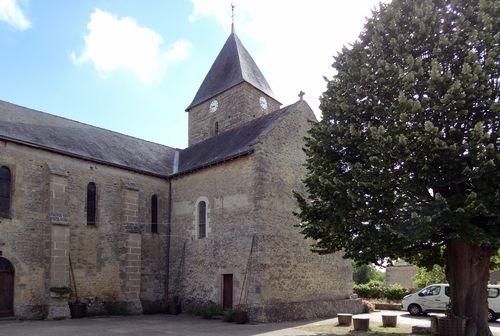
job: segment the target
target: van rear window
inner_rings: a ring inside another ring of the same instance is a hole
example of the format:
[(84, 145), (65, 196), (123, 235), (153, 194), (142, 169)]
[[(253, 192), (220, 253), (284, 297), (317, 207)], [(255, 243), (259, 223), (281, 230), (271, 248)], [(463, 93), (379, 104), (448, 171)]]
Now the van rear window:
[(488, 298), (495, 298), (499, 296), (500, 294), (500, 289), (496, 288), (488, 288)]
[[(500, 294), (500, 289), (496, 288), (488, 288), (488, 298), (495, 298), (499, 296)], [(445, 289), (445, 295), (449, 297), (450, 295), (450, 290), (449, 286), (446, 286)]]

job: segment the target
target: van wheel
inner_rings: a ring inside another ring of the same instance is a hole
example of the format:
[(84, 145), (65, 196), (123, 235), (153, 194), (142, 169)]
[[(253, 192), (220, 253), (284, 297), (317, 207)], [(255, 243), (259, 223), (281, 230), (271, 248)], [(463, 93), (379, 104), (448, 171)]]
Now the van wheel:
[(496, 321), (497, 317), (495, 313), (491, 310), (489, 310), (488, 313), (488, 320), (489, 322), (493, 322)]
[(410, 315), (420, 315), (422, 314), (422, 310), (420, 306), (416, 304), (411, 304), (408, 308), (408, 313), (409, 311)]

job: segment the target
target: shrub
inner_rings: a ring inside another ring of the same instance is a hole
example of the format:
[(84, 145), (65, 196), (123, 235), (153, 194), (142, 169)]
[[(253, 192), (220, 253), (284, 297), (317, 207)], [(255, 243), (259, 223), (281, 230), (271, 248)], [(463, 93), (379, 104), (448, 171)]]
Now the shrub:
[(220, 305), (213, 303), (211, 303), (201, 308), (198, 313), (202, 318), (206, 319), (210, 319), (214, 316), (223, 314), (223, 309)]
[(410, 293), (407, 289), (398, 284), (394, 284), (386, 289), (385, 293), (385, 297), (389, 300), (402, 300), (404, 296), (405, 296)]
[(364, 298), (368, 298), (370, 293), (370, 288), (365, 284), (361, 284), (359, 285), (354, 285), (353, 290), (359, 297)]
[(387, 289), (380, 281), (373, 281), (373, 280), (366, 284), (356, 285), (355, 285), (353, 289), (356, 294), (360, 297), (365, 298), (383, 298)]
[(374, 311), (375, 309), (374, 305), (369, 301), (368, 300), (364, 300), (362, 301), (363, 307), (363, 313), (369, 313)]
[(114, 316), (123, 316), (128, 315), (128, 312), (126, 308), (122, 303), (116, 302), (105, 302), (104, 304), (104, 308), (106, 312), (107, 315)]
[(386, 298), (389, 300), (401, 300), (405, 295), (409, 294), (409, 290), (408, 290), (400, 285), (396, 284), (389, 287), (383, 286), (381, 282), (376, 281), (372, 281), (367, 284), (359, 285), (354, 285), (354, 291), (359, 297), (364, 298), (369, 298), (373, 299), (382, 298)]
[(228, 311), (224, 311), (223, 320), (223, 321), (228, 322), (234, 322), (234, 317), (235, 311), (233, 310), (226, 310)]

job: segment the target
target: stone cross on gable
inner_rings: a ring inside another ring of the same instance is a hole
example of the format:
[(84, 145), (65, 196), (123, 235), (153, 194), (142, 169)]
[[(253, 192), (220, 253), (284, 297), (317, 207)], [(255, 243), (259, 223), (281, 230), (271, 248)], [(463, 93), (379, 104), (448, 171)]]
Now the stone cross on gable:
[(301, 90), (299, 94), (298, 95), (300, 99), (300, 101), (303, 101), (303, 96), (304, 98), (305, 93)]

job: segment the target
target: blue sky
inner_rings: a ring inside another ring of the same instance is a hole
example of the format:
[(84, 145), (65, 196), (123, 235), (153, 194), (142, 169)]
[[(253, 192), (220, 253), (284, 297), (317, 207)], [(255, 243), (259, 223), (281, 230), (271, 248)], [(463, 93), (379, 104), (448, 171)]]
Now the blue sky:
[[(41, 0), (0, 0), (0, 99), (181, 149), (187, 145), (187, 113), (183, 111), (191, 101), (205, 75), (226, 39), (230, 29), (230, 0), (151, 0), (147, 1), (125, 0), (87, 0), (83, 1)], [(292, 1), (278, 0), (235, 0), (237, 33), (264, 73), (279, 100), (286, 104), (294, 102), (299, 91), (304, 90), (308, 101), (319, 117), (318, 98), (324, 88), (323, 76), (331, 76), (332, 57), (344, 44), (354, 40), (361, 30), (365, 18), (378, 1), (372, 0), (341, 1), (333, 0)]]

